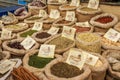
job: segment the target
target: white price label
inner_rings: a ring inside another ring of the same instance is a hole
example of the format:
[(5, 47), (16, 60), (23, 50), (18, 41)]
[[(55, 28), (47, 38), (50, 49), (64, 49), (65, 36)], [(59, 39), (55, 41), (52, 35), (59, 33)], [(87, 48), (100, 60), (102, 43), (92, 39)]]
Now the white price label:
[(80, 4), (80, 0), (72, 0), (70, 6), (77, 6), (77, 8)]
[(103, 36), (106, 38), (112, 41), (117, 42), (120, 38), (120, 33), (117, 31), (111, 28), (112, 29), (107, 30), (109, 31)]
[(44, 10), (40, 10), (39, 13), (39, 17), (47, 17), (48, 16), (46, 11)]
[(11, 38), (12, 34), (12, 31), (10, 31), (6, 29), (2, 28), (1, 38), (4, 39)]
[(35, 22), (33, 27), (32, 30), (37, 30), (38, 31), (42, 30), (43, 24), (43, 22)]
[(76, 26), (85, 27), (90, 27), (90, 24), (87, 22), (89, 21), (85, 22), (80, 22), (76, 23)]
[(59, 29), (60, 28), (52, 27), (51, 27), (48, 32), (49, 34), (54, 35), (58, 33)]
[(28, 50), (34, 45), (36, 41), (29, 36), (28, 37), (24, 39), (21, 43), (22, 46), (27, 50)]
[(67, 11), (66, 14), (65, 20), (70, 21), (75, 21), (75, 12), (73, 11)]
[(65, 26), (64, 25), (62, 33), (62, 37), (65, 37), (69, 39), (74, 40), (74, 36), (76, 31), (76, 29), (71, 27)]
[(68, 1), (64, 0), (58, 0), (59, 3), (66, 3)]
[(98, 9), (99, 4), (99, 0), (89, 0), (88, 8), (97, 9)]
[(55, 49), (55, 45), (50, 45), (42, 44), (44, 45), (40, 45), (42, 46), (40, 47), (38, 56), (41, 57), (50, 58), (54, 58)]
[(75, 49), (70, 49), (70, 51), (66, 61), (68, 64), (73, 65), (81, 69), (82, 69), (85, 63), (87, 56), (88, 55), (83, 54), (81, 50)]
[(60, 16), (60, 12), (59, 11), (55, 9), (51, 9), (49, 17), (54, 19), (58, 19)]

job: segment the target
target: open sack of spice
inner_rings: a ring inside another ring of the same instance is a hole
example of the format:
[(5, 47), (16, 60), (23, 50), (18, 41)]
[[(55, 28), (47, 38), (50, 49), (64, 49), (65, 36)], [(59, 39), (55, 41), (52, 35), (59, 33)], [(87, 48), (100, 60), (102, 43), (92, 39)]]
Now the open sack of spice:
[(104, 80), (105, 79), (106, 71), (108, 68), (108, 63), (106, 59), (100, 55), (96, 53), (93, 53), (81, 50), (82, 49), (73, 48), (63, 54), (63, 56), (64, 60), (70, 63), (71, 64), (76, 65), (81, 68), (84, 68), (82, 67), (86, 65), (90, 68), (91, 72), (92, 80)]
[(13, 70), (14, 67), (16, 67), (16, 68), (20, 66), (22, 62), (21, 59), (16, 59), (18, 58), (14, 59), (7, 59), (0, 61), (0, 80), (4, 80), (10, 75), (12, 70)]
[(105, 49), (109, 49), (120, 50), (120, 32), (117, 31), (111, 28), (104, 34), (106, 35), (102, 36), (101, 43), (102, 43), (102, 47)]
[(91, 73), (91, 70), (87, 67), (86, 66), (81, 69), (73, 65), (66, 63), (64, 59), (62, 58), (58, 58), (54, 60), (49, 63), (45, 68), (45, 74), (48, 79), (49, 80), (92, 80), (91, 78), (91, 74), (90, 76)]
[(33, 39), (29, 36), (27, 38), (23, 39), (15, 39), (8, 41), (3, 42), (2, 46), (4, 50), (6, 50), (10, 52), (11, 54), (16, 55), (25, 55), (29, 50), (33, 50), (38, 48), (39, 46), (39, 44)]
[(15, 24), (19, 21), (18, 20), (13, 13), (9, 12), (8, 11), (8, 15), (6, 15), (2, 16), (2, 19), (1, 19), (3, 22), (3, 24)]
[(23, 61), (23, 66), (31, 72), (32, 72), (38, 76), (39, 77), (41, 72), (45, 70), (45, 65), (46, 67), (48, 63), (57, 58), (63, 57), (59, 55), (54, 53), (54, 52), (55, 51), (51, 52), (53, 50), (49, 47), (51, 46), (43, 46), (45, 47), (40, 47), (40, 50), (34, 50), (30, 51), (24, 56)]
[(31, 16), (31, 13), (27, 11), (28, 10), (24, 7), (20, 7), (22, 8), (18, 8), (18, 9), (14, 11), (14, 13), (18, 20), (24, 20), (26, 18)]
[(120, 51), (116, 50), (106, 50), (108, 51), (104, 51), (102, 56), (106, 58), (108, 60), (109, 64), (108, 74), (116, 80), (119, 80), (120, 78)]

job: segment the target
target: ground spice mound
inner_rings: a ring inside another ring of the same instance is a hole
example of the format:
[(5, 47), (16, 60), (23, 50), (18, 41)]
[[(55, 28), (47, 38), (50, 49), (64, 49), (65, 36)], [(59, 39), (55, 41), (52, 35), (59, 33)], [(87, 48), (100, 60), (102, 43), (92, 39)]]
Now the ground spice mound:
[(80, 69), (76, 67), (63, 62), (58, 62), (60, 63), (54, 64), (51, 68), (51, 73), (56, 76), (64, 78), (71, 78), (79, 75), (84, 72), (82, 71), (84, 70), (80, 70)]

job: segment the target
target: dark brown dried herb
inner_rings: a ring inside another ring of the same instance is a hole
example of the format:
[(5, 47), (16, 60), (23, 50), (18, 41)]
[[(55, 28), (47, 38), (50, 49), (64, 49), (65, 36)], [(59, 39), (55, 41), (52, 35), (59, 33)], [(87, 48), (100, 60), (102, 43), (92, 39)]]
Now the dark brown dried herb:
[(42, 32), (38, 34), (37, 33), (36, 37), (41, 39), (50, 37), (51, 35), (46, 32)]

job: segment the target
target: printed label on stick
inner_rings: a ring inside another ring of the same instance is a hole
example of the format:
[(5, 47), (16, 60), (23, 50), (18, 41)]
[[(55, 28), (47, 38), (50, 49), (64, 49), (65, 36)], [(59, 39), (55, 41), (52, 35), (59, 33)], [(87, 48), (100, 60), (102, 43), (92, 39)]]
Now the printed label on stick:
[(59, 29), (60, 28), (52, 27), (51, 27), (48, 32), (49, 34), (54, 35), (58, 33)]
[(47, 12), (44, 10), (40, 10), (39, 13), (39, 17), (47, 17)]
[(89, 21), (85, 22), (80, 22), (76, 23), (76, 26), (85, 27), (90, 27), (90, 24), (87, 22)]
[(72, 0), (70, 6), (77, 6), (77, 8), (80, 4), (80, 0)]
[(75, 12), (73, 11), (67, 11), (66, 14), (65, 20), (70, 21), (75, 21)]
[(43, 24), (43, 22), (35, 22), (33, 27), (32, 30), (37, 30), (38, 31), (42, 30)]
[(88, 7), (88, 8), (97, 9), (98, 9), (99, 4), (99, 0), (89, 0)]
[(55, 9), (51, 9), (50, 16), (49, 17), (54, 19), (58, 19), (60, 16), (60, 12), (59, 11)]
[(13, 32), (6, 29), (2, 28), (1, 38), (4, 39), (12, 38), (11, 37), (12, 33)]

